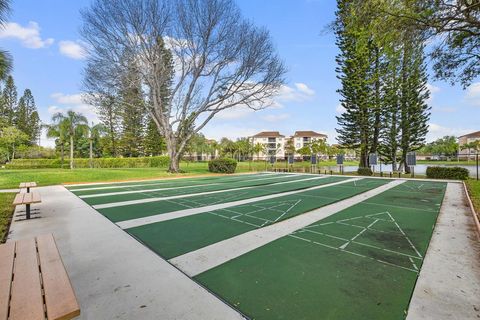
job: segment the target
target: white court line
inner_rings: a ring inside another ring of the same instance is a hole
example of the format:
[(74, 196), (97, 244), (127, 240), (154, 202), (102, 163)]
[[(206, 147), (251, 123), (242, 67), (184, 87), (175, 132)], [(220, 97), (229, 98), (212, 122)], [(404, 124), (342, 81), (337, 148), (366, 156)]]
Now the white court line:
[(241, 187), (230, 189), (224, 189), (220, 190), (203, 192), (163, 197), (157, 197), (144, 199), (132, 200), (95, 205), (91, 206), (95, 209), (100, 209), (131, 205), (161, 201), (166, 200), (170, 200), (175, 199), (192, 197), (196, 196), (214, 194), (225, 192), (237, 191), (268, 186), (284, 184), (307, 181), (309, 180), (326, 178), (326, 175), (317, 177), (299, 180), (295, 180), (279, 182), (274, 183), (266, 185)]
[(291, 218), (268, 226), (263, 228), (256, 229), (202, 248), (182, 255), (169, 260), (173, 264), (179, 268), (188, 275), (192, 277), (240, 256), (251, 251), (292, 233), (340, 211), (359, 203), (405, 182), (401, 180), (393, 180), (392, 182), (354, 196)]
[[(297, 190), (290, 191), (268, 195), (241, 200), (196, 208), (192, 208), (160, 214), (129, 220), (118, 222), (117, 224), (120, 228), (125, 229), (131, 228), (144, 225), (151, 224), (163, 221), (180, 218), (201, 213), (213, 211), (226, 208), (248, 204), (254, 202), (276, 198), (299, 193), (337, 185), (344, 183), (350, 182), (354, 179), (347, 179), (337, 182), (329, 183), (318, 186)], [(317, 177), (317, 179), (321, 178), (325, 178), (325, 176), (321, 177)], [(362, 178), (355, 178), (356, 181)]]
[[(101, 187), (88, 188), (72, 189), (67, 189), (72, 192), (81, 191), (100, 190), (104, 190), (122, 188), (139, 187), (148, 186), (152, 186), (165, 184), (179, 182), (196, 182), (206, 180), (204, 179), (209, 177), (201, 177), (197, 178), (184, 178), (157, 180), (150, 180), (154, 183), (150, 183), (127, 185), (121, 185)], [(247, 175), (236, 175), (231, 177), (258, 177), (259, 179), (265, 176), (267, 174), (249, 174)], [(83, 183), (78, 185), (65, 185), (65, 187), (78, 186), (83, 186)], [(113, 184), (115, 183), (100, 183), (96, 184), (90, 184), (95, 185)], [(132, 183), (137, 182), (146, 182), (144, 181), (132, 181)], [(123, 183), (130, 183), (128, 182), (118, 182), (118, 184)], [(286, 175), (282, 176), (286, 178)], [(244, 180), (239, 180), (242, 181)]]
[[(231, 181), (225, 182), (221, 182), (206, 184), (195, 185), (176, 187), (159, 188), (151, 189), (132, 190), (107, 193), (94, 194), (88, 195), (82, 195), (78, 197), (83, 198), (92, 198), (110, 196), (114, 195), (133, 194), (138, 193), (153, 192), (167, 190), (178, 189), (191, 188), (207, 186), (220, 185), (224, 185), (230, 183), (242, 183), (261, 180), (262, 181), (266, 180), (283, 178), (287, 178), (287, 176), (277, 176), (279, 177), (264, 178), (260, 178), (247, 180)], [(237, 189), (234, 187), (227, 189), (222, 190), (228, 190)], [(145, 194), (146, 197), (151, 195)], [(295, 175), (297, 177), (301, 175)], [(295, 181), (300, 181), (299, 179)]]
[[(105, 193), (98, 194), (84, 195), (79, 196), (80, 199), (89, 198), (102, 197), (116, 195), (132, 194), (139, 193), (151, 192), (176, 189), (181, 189), (199, 187), (208, 186), (219, 185), (223, 183), (210, 183), (212, 184), (207, 184), (195, 185), (176, 187), (160, 188), (150, 189), (134, 190), (117, 192)], [(148, 193), (144, 195), (148, 196)]]

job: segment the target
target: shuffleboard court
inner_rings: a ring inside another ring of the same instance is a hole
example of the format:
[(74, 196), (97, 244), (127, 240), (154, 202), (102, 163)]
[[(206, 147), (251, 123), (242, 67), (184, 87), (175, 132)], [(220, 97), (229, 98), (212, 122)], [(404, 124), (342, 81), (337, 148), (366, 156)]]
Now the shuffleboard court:
[(95, 209), (112, 221), (117, 222), (145, 217), (186, 209), (197, 208), (217, 204), (224, 203), (279, 193), (288, 191), (304, 189), (321, 185), (347, 180), (349, 178), (343, 177), (326, 177), (306, 175), (307, 179), (280, 184), (275, 185), (271, 184), (263, 186), (258, 186), (247, 189), (225, 191), (212, 194), (198, 195), (187, 197), (181, 197), (173, 199), (128, 205), (116, 207), (102, 208)]
[(347, 182), (343, 184), (312, 190), (307, 190), (302, 192), (273, 199), (254, 202), (247, 204), (198, 214), (190, 216), (127, 229), (127, 231), (163, 257), (169, 259), (206, 246), (238, 235), (254, 229), (260, 228), (356, 195), (386, 184), (389, 180), (371, 179), (363, 179), (358, 181)]
[(110, 191), (107, 193), (100, 192), (94, 195), (80, 196), (84, 201), (91, 205), (97, 205), (152, 198), (166, 197), (183, 195), (207, 192), (223, 190), (229, 190), (280, 183), (290, 181), (297, 181), (311, 178), (311, 176), (301, 175), (294, 175), (272, 176), (274, 175), (263, 178), (245, 179), (236, 181), (212, 183), (212, 182), (195, 185), (185, 186), (174, 186), (170, 188), (161, 187), (161, 188), (133, 190), (111, 193)]
[(407, 316), (409, 302), (435, 225), (445, 191), (446, 183), (409, 181), (346, 209), (198, 275), (195, 279), (252, 319), (403, 319)]
[[(107, 184), (84, 186), (66, 186), (66, 188), (78, 196), (91, 195), (110, 192), (119, 192), (133, 190), (138, 190), (152, 188), (160, 188), (177, 187), (197, 185), (209, 183), (227, 183), (246, 180), (265, 179), (263, 178), (279, 177), (281, 175), (265, 174), (244, 174), (226, 177), (215, 176), (211, 177), (191, 178), (174, 179), (154, 180), (142, 181), (123, 183)], [(281, 176), (287, 176), (285, 173)]]

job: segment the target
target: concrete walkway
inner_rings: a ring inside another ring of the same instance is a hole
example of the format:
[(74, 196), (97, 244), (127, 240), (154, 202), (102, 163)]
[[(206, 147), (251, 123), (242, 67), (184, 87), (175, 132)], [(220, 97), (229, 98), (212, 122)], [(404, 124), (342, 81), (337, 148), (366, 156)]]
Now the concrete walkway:
[(192, 277), (213, 268), (248, 252), (258, 248), (318, 221), (338, 212), (368, 199), (385, 191), (405, 182), (404, 180), (394, 180), (385, 185), (376, 188), (360, 194), (294, 217), (268, 226), (263, 228), (256, 229), (185, 254), (174, 258), (169, 261), (178, 267), (188, 275)]
[(475, 226), (472, 215), (468, 206), (463, 186), (459, 183), (448, 183), (445, 196), (437, 222), (410, 304), (407, 320), (430, 319), (453, 319), (457, 320), (480, 319), (480, 244), (477, 238)]
[(208, 292), (166, 261), (160, 258), (155, 254), (61, 186), (37, 188), (42, 196), (41, 213), (42, 218), (11, 223), (9, 240), (27, 238), (46, 233), (53, 233), (57, 242), (64, 263), (69, 274), (81, 308), (81, 319), (193, 319), (197, 320), (212, 319), (224, 320), (231, 319), (242, 319), (241, 315)]

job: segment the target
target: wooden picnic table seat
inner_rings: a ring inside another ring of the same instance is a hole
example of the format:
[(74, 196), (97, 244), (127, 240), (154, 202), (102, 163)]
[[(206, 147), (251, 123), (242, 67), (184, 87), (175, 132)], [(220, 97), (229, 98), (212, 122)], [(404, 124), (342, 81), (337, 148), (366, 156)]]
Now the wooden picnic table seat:
[(37, 187), (37, 186), (36, 182), (22, 182), (24, 183), (20, 183), (19, 188), (26, 188), (28, 194), (29, 191), (30, 193), (30, 188), (32, 188)]
[(26, 219), (30, 219), (31, 209), (31, 204), (37, 203), (41, 203), (41, 198), (39, 193), (35, 192), (30, 192), (32, 193), (20, 193), (16, 194), (15, 199), (14, 197), (13, 205), (17, 206), (18, 205), (25, 205), (26, 207)]
[(0, 245), (0, 320), (46, 320), (63, 320), (72, 319), (80, 314), (80, 309), (72, 286), (52, 234), (46, 234), (30, 239), (20, 240)]

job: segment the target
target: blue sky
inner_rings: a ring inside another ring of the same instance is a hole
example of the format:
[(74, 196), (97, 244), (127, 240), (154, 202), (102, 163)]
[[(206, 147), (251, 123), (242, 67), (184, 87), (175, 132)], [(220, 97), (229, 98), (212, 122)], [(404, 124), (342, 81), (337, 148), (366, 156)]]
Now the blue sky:
[[(244, 16), (269, 29), (280, 55), (288, 68), (287, 83), (276, 100), (277, 107), (256, 112), (240, 109), (226, 111), (207, 125), (203, 132), (209, 138), (219, 138), (223, 136), (234, 138), (253, 134), (263, 130), (277, 130), (286, 135), (292, 134), (296, 130), (314, 130), (328, 134), (330, 143), (335, 142), (336, 115), (339, 111), (339, 97), (336, 91), (339, 86), (335, 71), (335, 56), (338, 52), (333, 34), (324, 35), (322, 31), (327, 24), (333, 20), (336, 1), (329, 0), (237, 0)], [(94, 108), (82, 103), (80, 94), (84, 56), (78, 44), (81, 21), (79, 10), (89, 5), (89, 0), (66, 1), (62, 0), (13, 0), (13, 11), (6, 29), (0, 32), (0, 48), (10, 51), (14, 58), (13, 74), (20, 95), (26, 87), (32, 90), (43, 121), (48, 123), (53, 112), (71, 109), (82, 112), (93, 121), (97, 121)], [(448, 134), (459, 135), (470, 132), (480, 130), (480, 78), (467, 90), (441, 82), (430, 80), (432, 113), (428, 141)], [(52, 145), (51, 141), (43, 140), (42, 145)]]

